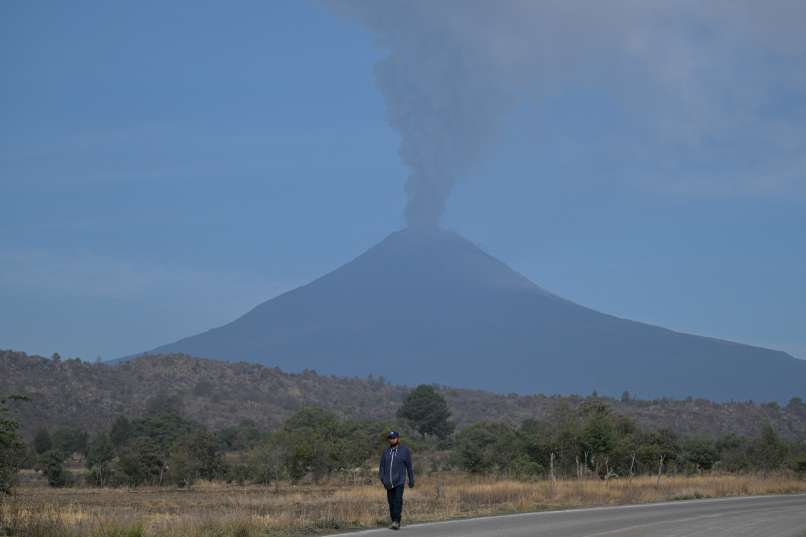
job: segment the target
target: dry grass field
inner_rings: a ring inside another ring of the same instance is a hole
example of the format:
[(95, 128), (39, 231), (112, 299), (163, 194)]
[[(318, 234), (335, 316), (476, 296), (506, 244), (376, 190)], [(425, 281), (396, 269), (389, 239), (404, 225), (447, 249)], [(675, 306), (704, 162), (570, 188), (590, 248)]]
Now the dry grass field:
[[(268, 487), (252, 486), (239, 487), (213, 483), (201, 483), (188, 490), (144, 488), (134, 490), (78, 488), (56, 489), (29, 484), (18, 488), (15, 496), (1, 499), (0, 526), (7, 534), (24, 536), (107, 537), (233, 537), (322, 535), (359, 528), (374, 527), (387, 524), (385, 498), (382, 488), (375, 485), (352, 485), (329, 483), (297, 485), (282, 482)], [(709, 475), (686, 477), (664, 476), (658, 485), (654, 477), (637, 477), (633, 479), (536, 481), (532, 482), (508, 481), (449, 474), (435, 474), (421, 478), (416, 489), (406, 490), (404, 522), (440, 520), (455, 518), (598, 505), (611, 505), (711, 497), (806, 492), (806, 482), (789, 475), (761, 476)]]

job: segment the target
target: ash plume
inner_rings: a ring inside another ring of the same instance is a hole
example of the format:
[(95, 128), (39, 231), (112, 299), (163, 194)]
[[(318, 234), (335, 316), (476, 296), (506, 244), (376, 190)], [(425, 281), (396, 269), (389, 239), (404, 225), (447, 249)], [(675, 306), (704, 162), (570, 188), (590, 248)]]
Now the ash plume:
[[(400, 157), (408, 169), (406, 218), (411, 227), (437, 226), (455, 182), (470, 172), (487, 149), (501, 123), (513, 106), (575, 87), (593, 87), (620, 100), (632, 114), (625, 123), (642, 124), (627, 136), (613, 137), (623, 144), (606, 149), (630, 161), (636, 145), (646, 146), (648, 136), (655, 144), (646, 160), (672, 146), (693, 163), (719, 157), (724, 177), (707, 164), (709, 189), (724, 180), (726, 190), (737, 189), (738, 170), (748, 170), (737, 155), (759, 152), (750, 189), (757, 189), (806, 186), (804, 120), (806, 107), (800, 107), (787, 118), (771, 118), (767, 112), (770, 101), (782, 96), (806, 99), (806, 77), (802, 76), (806, 42), (798, 21), (806, 20), (806, 4), (797, 0), (778, 0), (768, 3), (740, 0), (703, 3), (687, 0), (659, 3), (634, 0), (595, 1), (469, 0), (344, 0), (327, 2), (335, 11), (359, 22), (376, 37), (378, 46), (388, 53), (376, 66), (376, 81), (386, 100), (389, 120), (400, 135)], [(715, 146), (732, 150), (713, 157), (708, 142), (716, 140)], [(757, 185), (767, 177), (770, 185)]]

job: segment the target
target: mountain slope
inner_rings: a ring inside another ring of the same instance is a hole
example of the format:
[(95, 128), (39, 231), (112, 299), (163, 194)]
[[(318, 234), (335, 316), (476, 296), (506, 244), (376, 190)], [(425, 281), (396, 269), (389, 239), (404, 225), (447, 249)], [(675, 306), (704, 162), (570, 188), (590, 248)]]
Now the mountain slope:
[(642, 396), (703, 397), (719, 400), (783, 400), (806, 393), (806, 363), (781, 352), (680, 333), (599, 313), (551, 294), (454, 233), (438, 230), (425, 231), (405, 230), (394, 233), (351, 262), (309, 284), (265, 302), (230, 324), (154, 349), (153, 353), (183, 353), (232, 361), (253, 361), (297, 372), (305, 368), (342, 375), (381, 375), (398, 384), (435, 383), (521, 393), (619, 393), (627, 389)]
[[(133, 359), (117, 366), (86, 363), (76, 359), (56, 361), (17, 352), (0, 350), (0, 394), (22, 394), (31, 399), (12, 404), (28, 439), (39, 428), (77, 427), (90, 433), (109, 427), (118, 415), (141, 417), (151, 401), (168, 397), (179, 404), (182, 414), (215, 430), (238, 424), (243, 419), (253, 420), (262, 429), (277, 429), (289, 417), (306, 406), (319, 406), (351, 419), (382, 420), (394, 425), (396, 412), (410, 388), (385, 382), (377, 378), (347, 378), (319, 375), (311, 371), (293, 374), (251, 363), (232, 363), (195, 358), (184, 355), (164, 355)], [(626, 400), (597, 398), (619, 415), (631, 417), (642, 427), (650, 429), (670, 429), (681, 434), (716, 436), (729, 433), (751, 437), (759, 436), (765, 424), (770, 423), (781, 436), (790, 439), (806, 439), (806, 404), (796, 399), (785, 406), (742, 402), (718, 404), (703, 400)], [(526, 418), (552, 422), (577, 409), (592, 398), (535, 395), (515, 396), (442, 386), (438, 390), (447, 398), (453, 421), (461, 428), (482, 421), (505, 421), (517, 426)]]

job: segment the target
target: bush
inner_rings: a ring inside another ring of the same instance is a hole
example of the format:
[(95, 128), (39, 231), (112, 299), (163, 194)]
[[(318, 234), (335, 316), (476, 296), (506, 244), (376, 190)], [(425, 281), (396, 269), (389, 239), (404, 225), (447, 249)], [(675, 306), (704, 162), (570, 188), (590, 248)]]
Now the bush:
[(0, 495), (9, 493), (16, 480), (17, 472), (26, 456), (26, 447), (17, 432), (20, 424), (11, 416), (7, 402), (11, 400), (28, 400), (25, 396), (12, 396), (0, 399)]
[(171, 448), (168, 465), (172, 482), (180, 486), (190, 486), (198, 479), (213, 479), (223, 475), (223, 461), (217, 449), (217, 443), (214, 436), (206, 432), (198, 432), (181, 439)]
[(796, 474), (800, 478), (806, 478), (806, 455), (799, 455), (792, 460), (791, 464), (791, 468)]
[(90, 472), (88, 477), (89, 481), (95, 485), (103, 487), (108, 483), (112, 472), (111, 463), (115, 456), (114, 449), (109, 434), (101, 432), (94, 436), (89, 445), (86, 465)]
[(52, 440), (50, 434), (46, 428), (40, 428), (36, 433), (33, 440), (33, 447), (34, 451), (38, 456), (52, 449)]
[(127, 484), (132, 487), (144, 484), (160, 484), (164, 473), (165, 464), (156, 446), (148, 438), (137, 438), (130, 442), (119, 453), (117, 464), (114, 469), (115, 474)]
[(235, 483), (239, 485), (242, 485), (254, 479), (255, 472), (250, 464), (245, 464), (242, 463), (238, 464), (231, 464), (226, 467), (224, 475), (227, 483)]
[(518, 455), (526, 456), (525, 444), (519, 434), (508, 425), (500, 423), (489, 423), (483, 422), (469, 427), (461, 431), (456, 442), (456, 447), (453, 453), (453, 462), (466, 471), (473, 473), (482, 473), (494, 471), (501, 472), (509, 471), (514, 460), (524, 461)]
[(545, 474), (545, 470), (543, 466), (529, 458), (525, 453), (521, 453), (514, 458), (509, 465), (509, 471), (512, 477), (516, 479), (532, 479), (544, 474)]
[(83, 456), (86, 455), (88, 446), (88, 437), (87, 433), (77, 428), (64, 427), (58, 429), (51, 434), (52, 446), (52, 450), (61, 452), (64, 459), (76, 453)]
[(690, 438), (683, 442), (681, 449), (681, 458), (689, 471), (711, 470), (721, 457), (714, 441), (704, 438)]
[(64, 467), (64, 457), (62, 452), (57, 450), (50, 450), (42, 455), (42, 464), (43, 470), (48, 482), (49, 486), (54, 487), (64, 487), (68, 482), (68, 475)]

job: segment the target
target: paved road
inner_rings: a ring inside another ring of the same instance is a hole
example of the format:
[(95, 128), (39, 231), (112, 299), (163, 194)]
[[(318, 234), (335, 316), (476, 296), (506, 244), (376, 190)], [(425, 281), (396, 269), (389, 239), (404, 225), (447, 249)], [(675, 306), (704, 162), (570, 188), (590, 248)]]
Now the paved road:
[[(685, 501), (632, 506), (597, 508), (522, 514), (405, 526), (397, 535), (414, 537), (806, 537), (806, 495), (793, 495)], [(345, 535), (392, 535), (388, 528), (351, 533)]]

